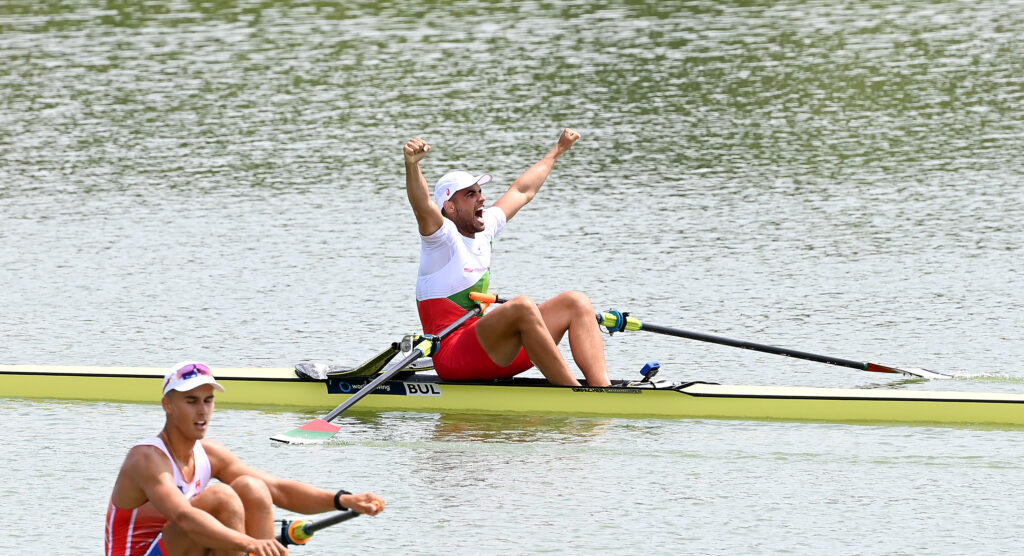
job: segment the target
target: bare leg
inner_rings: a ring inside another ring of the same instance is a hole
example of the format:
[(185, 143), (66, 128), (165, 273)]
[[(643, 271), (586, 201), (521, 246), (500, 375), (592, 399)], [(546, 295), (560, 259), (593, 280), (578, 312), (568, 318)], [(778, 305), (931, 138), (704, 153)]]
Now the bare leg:
[[(221, 484), (216, 484), (210, 486), (191, 501), (193, 506), (210, 514), (227, 527), (244, 533), (245, 517), (245, 510), (242, 502), (235, 491), (229, 486)], [(163, 537), (165, 545), (171, 555), (178, 556), (184, 556), (235, 555), (235, 552), (214, 551), (200, 544), (175, 525), (169, 524), (163, 529)]]
[(546, 325), (539, 308), (532, 299), (520, 296), (512, 299), (499, 306), (492, 307), (476, 326), (476, 333), (481, 345), (492, 361), (501, 366), (511, 364), (521, 348), (525, 349), (531, 360), (550, 382), (555, 385), (572, 386), (579, 385), (562, 356)]
[(583, 372), (590, 386), (610, 386), (605, 358), (603, 342), (592, 305), (588, 297), (578, 292), (565, 292), (538, 306), (528, 297), (517, 297), (491, 310), (477, 325), (476, 332), (481, 345), (494, 362), (499, 365), (509, 365), (523, 347), (537, 367), (551, 383), (558, 385), (579, 385), (557, 347), (567, 331), (574, 360)]
[(579, 292), (570, 291), (561, 294), (541, 304), (539, 308), (554, 342), (559, 343), (568, 330), (570, 347), (574, 360), (585, 376), (590, 386), (610, 386), (605, 357), (603, 341), (591, 301), (587, 296)]
[(245, 533), (253, 538), (262, 539), (274, 538), (275, 533), (273, 515), (273, 501), (268, 487), (262, 480), (251, 476), (241, 476), (229, 484), (238, 496), (244, 508), (244, 518)]

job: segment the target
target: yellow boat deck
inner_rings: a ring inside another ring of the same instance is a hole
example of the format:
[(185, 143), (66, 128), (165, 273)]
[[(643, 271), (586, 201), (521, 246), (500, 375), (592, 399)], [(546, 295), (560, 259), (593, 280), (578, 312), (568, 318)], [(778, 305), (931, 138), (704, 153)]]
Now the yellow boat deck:
[[(352, 409), (357, 410), (457, 413), (567, 414), (616, 417), (653, 417), (896, 423), (925, 423), (971, 426), (978, 425), (1024, 427), (1024, 394), (724, 385), (700, 383), (662, 384), (658, 389), (620, 386), (605, 388), (551, 386), (542, 380), (525, 378), (493, 383), (445, 383), (431, 373), (419, 373), (384, 383)], [(145, 367), (81, 367), (12, 365), (0, 367), (0, 392), (5, 397), (148, 403), (158, 402), (165, 369)], [(216, 395), (220, 406), (318, 410), (326, 412), (338, 405), (366, 381), (358, 379), (348, 383), (343, 377), (323, 381), (300, 379), (292, 368), (217, 368), (217, 378), (227, 390)]]

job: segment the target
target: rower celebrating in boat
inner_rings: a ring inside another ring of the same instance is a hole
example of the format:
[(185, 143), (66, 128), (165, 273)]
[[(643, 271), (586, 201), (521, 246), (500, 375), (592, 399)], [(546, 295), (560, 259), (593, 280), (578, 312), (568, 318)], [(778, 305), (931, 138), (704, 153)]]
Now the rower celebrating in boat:
[[(164, 380), (162, 404), (166, 417), (164, 428), (157, 436), (144, 440), (130, 449), (118, 474), (109, 503), (105, 534), (105, 555), (255, 554), (265, 556), (289, 554), (275, 538), (273, 509), (275, 505), (300, 513), (309, 514), (350, 508), (362, 514), (377, 515), (384, 507), (384, 501), (374, 493), (352, 494), (346, 491), (331, 492), (295, 481), (282, 479), (247, 465), (223, 445), (205, 438), (214, 407), (214, 390), (224, 391), (205, 364), (184, 362), (173, 367)], [(223, 484), (210, 484), (211, 478), (217, 478)]]
[[(476, 176), (464, 171), (447, 172), (436, 184), (433, 199), (419, 164), (431, 148), (420, 137), (408, 141), (404, 147), (407, 194), (416, 218), (421, 239), (421, 254), (416, 293), (420, 318), (425, 333), (435, 334), (474, 306), (468, 295), (472, 291), (487, 292), (492, 241), (519, 210), (534, 198), (560, 156), (570, 149), (580, 136), (576, 131), (565, 129), (550, 152), (523, 173), (491, 207), (484, 209), (485, 196), (480, 188), (491, 181), (489, 173)], [(432, 357), (436, 372), (444, 380), (487, 380), (509, 378), (535, 365), (555, 385), (578, 386), (578, 382), (556, 346), (567, 332), (574, 359), (591, 386), (609, 386), (602, 339), (589, 298), (580, 292), (565, 292), (539, 305), (528, 297), (516, 297), (462, 326), (445, 339)]]

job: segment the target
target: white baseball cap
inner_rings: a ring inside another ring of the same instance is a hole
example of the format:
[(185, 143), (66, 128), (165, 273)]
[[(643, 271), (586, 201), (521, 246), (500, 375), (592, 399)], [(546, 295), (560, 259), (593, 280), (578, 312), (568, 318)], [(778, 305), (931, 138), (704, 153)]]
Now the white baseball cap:
[(475, 177), (470, 173), (463, 171), (454, 171), (446, 174), (439, 179), (435, 186), (434, 198), (438, 207), (443, 207), (444, 202), (448, 200), (457, 192), (475, 185), (485, 185), (491, 181), (491, 175), (485, 174)]
[(163, 389), (163, 395), (165, 396), (172, 390), (186, 392), (205, 384), (212, 384), (214, 388), (222, 392), (225, 390), (220, 384), (216, 382), (208, 366), (202, 363), (197, 362), (183, 361), (172, 367), (165, 377)]

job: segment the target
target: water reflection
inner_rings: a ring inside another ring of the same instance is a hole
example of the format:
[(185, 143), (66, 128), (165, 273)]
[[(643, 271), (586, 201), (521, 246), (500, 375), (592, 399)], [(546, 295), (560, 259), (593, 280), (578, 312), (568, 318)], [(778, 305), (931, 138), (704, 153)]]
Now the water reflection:
[(591, 442), (607, 432), (614, 421), (610, 419), (558, 416), (501, 415), (495, 414), (434, 414), (403, 412), (361, 413), (346, 414), (336, 422), (342, 426), (342, 430), (335, 438), (341, 442), (399, 442), (416, 443), (420, 442), (530, 444), (567, 444)]

